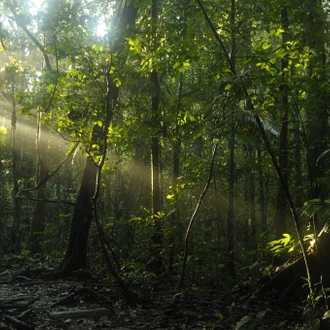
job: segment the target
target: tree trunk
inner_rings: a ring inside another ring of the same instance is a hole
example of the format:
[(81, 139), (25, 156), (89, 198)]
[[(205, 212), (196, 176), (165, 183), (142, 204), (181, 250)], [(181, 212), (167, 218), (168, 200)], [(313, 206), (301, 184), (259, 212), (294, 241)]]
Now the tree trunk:
[(12, 194), (13, 204), (13, 216), (12, 239), (13, 241), (11, 242), (13, 250), (17, 253), (19, 253), (21, 249), (20, 245), (21, 243), (21, 237), (20, 233), (21, 227), (20, 202), (17, 196), (19, 189), (17, 173), (17, 149), (16, 138), (17, 140), (16, 131), (16, 126), (17, 116), (15, 96), (15, 89), (14, 82), (11, 83), (12, 105), (12, 115), (11, 119), (12, 137), (12, 166), (13, 188)]
[[(236, 277), (234, 261), (234, 198), (235, 166), (235, 132), (234, 119), (232, 118), (230, 123), (231, 127), (229, 140), (228, 142), (229, 158), (228, 162), (229, 170), (229, 198), (228, 202), (227, 225), (227, 253), (228, 271), (232, 278)], [(236, 34), (235, 25), (236, 11), (235, 0), (231, 0), (231, 11), (230, 16), (231, 30), (231, 52), (230, 58), (234, 71), (236, 64), (236, 52), (237, 48), (236, 41)]]
[(257, 155), (257, 161), (259, 189), (259, 199), (260, 211), (261, 223), (261, 227), (265, 243), (267, 240), (268, 225), (267, 222), (267, 209), (265, 197), (265, 188), (264, 177), (262, 159), (262, 154), (260, 145), (258, 146)]
[(301, 207), (303, 205), (304, 197), (305, 197), (303, 187), (303, 178), (302, 163), (303, 165), (301, 151), (302, 153), (301, 140), (301, 136), (300, 119), (298, 118), (299, 114), (296, 114), (293, 122), (294, 128), (294, 154), (295, 158), (294, 169), (294, 175), (295, 189), (294, 193), (296, 204), (297, 207)]
[(235, 134), (234, 123), (232, 123), (231, 135), (230, 135), (228, 144), (229, 154), (229, 159), (228, 163), (229, 169), (229, 197), (228, 202), (227, 225), (227, 257), (228, 269), (229, 273), (233, 279), (236, 278), (235, 266), (234, 261), (234, 198), (235, 200), (234, 192), (235, 170)]
[(92, 214), (92, 198), (95, 191), (97, 168), (96, 164), (93, 161), (89, 155), (86, 160), (81, 186), (77, 198), (73, 216), (71, 222), (70, 234), (68, 243), (66, 253), (61, 265), (61, 268), (66, 274), (74, 270), (85, 269), (87, 268), (87, 251), (89, 231), (93, 215)]
[(249, 181), (249, 205), (251, 224), (251, 242), (250, 249), (254, 251), (257, 247), (257, 233), (256, 212), (256, 203), (255, 182), (255, 174), (254, 170), (255, 166), (255, 153), (254, 148), (250, 147), (248, 149), (249, 155), (249, 159), (251, 159), (251, 168), (249, 172), (248, 183)]
[[(156, 128), (152, 133), (153, 135), (151, 141), (151, 160), (152, 182), (152, 209), (154, 228), (154, 233), (151, 239), (153, 245), (152, 247), (153, 255), (150, 264), (150, 268), (156, 273), (160, 273), (161, 271), (163, 261), (161, 253), (162, 249), (163, 237), (161, 233), (161, 226), (162, 228), (161, 220), (158, 213), (161, 211), (161, 184), (160, 161), (160, 146), (159, 139), (160, 129), (159, 106), (160, 96), (159, 98), (160, 89), (157, 70), (153, 69), (150, 79), (152, 92), (151, 103), (151, 107), (152, 121)], [(157, 25), (158, 17), (157, 0), (152, 0), (152, 31), (153, 39), (152, 44), (153, 50), (157, 50)]]
[[(280, 124), (280, 132), (279, 155), (279, 166), (286, 184), (287, 186), (288, 168), (288, 115), (289, 111), (288, 92), (288, 87), (286, 83), (288, 66), (288, 53), (282, 58), (281, 62), (282, 82), (280, 87), (281, 95)], [(277, 197), (277, 204), (275, 218), (275, 234), (276, 238), (282, 237), (282, 234), (287, 232), (286, 214), (287, 212), (287, 199), (281, 181), (279, 185)], [(285, 49), (286, 46), (289, 23), (288, 18), (288, 11), (286, 7), (281, 7), (281, 26), (284, 31), (282, 34), (282, 44)]]
[[(327, 141), (329, 136), (328, 119), (328, 97), (327, 86), (328, 86), (325, 49), (325, 29), (324, 24), (326, 17), (320, 0), (310, 0), (307, 3), (309, 13), (305, 30), (307, 46), (315, 50), (315, 54), (309, 59), (307, 68), (308, 82), (306, 115), (307, 151), (307, 162), (310, 187), (310, 198), (313, 199), (317, 198), (324, 199), (328, 198), (328, 193), (327, 184), (325, 178), (326, 163), (324, 158), (320, 157), (327, 148)], [(323, 224), (319, 223), (316, 218), (314, 223), (310, 224), (315, 228), (316, 233), (322, 228)]]
[(30, 224), (30, 229), (28, 243), (28, 248), (33, 254), (42, 252), (41, 242), (42, 234), (45, 230), (46, 218), (46, 203), (42, 201), (46, 200), (47, 191), (46, 193), (47, 186), (46, 184), (38, 185), (46, 179), (48, 175), (47, 156), (47, 147), (48, 145), (47, 140), (44, 135), (46, 128), (41, 121), (42, 112), (38, 112), (37, 129), (36, 145), (37, 153), (37, 158), (36, 181), (36, 186), (40, 186), (36, 191), (36, 202), (32, 218)]

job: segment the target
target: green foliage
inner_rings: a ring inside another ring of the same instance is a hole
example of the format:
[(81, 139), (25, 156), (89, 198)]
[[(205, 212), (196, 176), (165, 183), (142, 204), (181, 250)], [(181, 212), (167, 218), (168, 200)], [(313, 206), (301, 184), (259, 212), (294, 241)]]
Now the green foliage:
[(327, 221), (329, 219), (330, 211), (330, 200), (326, 199), (326, 200), (317, 199), (313, 199), (304, 203), (304, 204), (301, 208), (301, 215), (310, 218), (317, 217), (315, 216), (319, 217), (319, 219), (323, 221)]
[(6, 143), (5, 142), (8, 132), (7, 130), (4, 126), (0, 126), (0, 146), (2, 146)]
[(327, 329), (330, 324), (330, 315), (329, 308), (330, 288), (325, 288), (321, 279), (315, 286), (313, 295), (309, 295), (306, 300), (303, 313), (303, 317), (308, 321), (309, 325), (307, 329), (319, 330), (320, 329)]
[(271, 253), (275, 256), (279, 256), (283, 254), (288, 254), (296, 252), (297, 248), (298, 248), (299, 244), (295, 239), (293, 239), (291, 235), (287, 233), (283, 233), (283, 238), (277, 239), (279, 240), (274, 240), (268, 243), (269, 249)]
[(146, 269), (146, 265), (144, 262), (140, 262), (132, 260), (126, 260), (122, 262), (121, 273), (124, 280), (132, 286), (140, 288), (144, 290), (151, 290), (156, 284), (158, 279), (156, 275)]
[[(243, 263), (241, 270), (255, 277), (261, 272), (271, 272), (255, 259), (265, 256), (265, 245), (275, 256), (299, 253), (298, 243), (290, 234), (266, 244), (267, 238), (256, 239), (261, 232), (273, 233), (274, 229), (272, 219), (277, 207), (278, 181), (257, 129), (255, 115), (260, 116), (277, 160), (283, 151), (278, 147), (282, 136), (280, 124), (283, 111), (283, 98), (287, 96), (288, 117), (289, 167), (285, 169), (292, 194), (301, 198), (299, 206), (315, 185), (322, 183), (328, 188), (329, 168), (320, 166), (323, 179), (308, 183), (311, 166), (326, 163), (329, 150), (325, 147), (311, 161), (308, 153), (315, 148), (306, 144), (310, 139), (323, 147), (329, 136), (317, 136), (319, 120), (311, 120), (311, 113), (319, 114), (321, 102), (328, 93), (329, 68), (320, 61), (320, 53), (327, 60), (328, 55), (317, 42), (321, 39), (320, 31), (309, 25), (314, 14), (316, 23), (323, 19), (321, 6), (314, 8), (311, 4), (297, 5), (296, 1), (272, 2), (263, 0), (237, 7), (234, 25), (230, 20), (230, 8), (225, 1), (205, 2), (209, 15), (227, 50), (235, 61), (237, 75), (233, 75), (200, 10), (194, 1), (160, 2), (156, 38), (152, 30), (150, 1), (138, 2), (138, 18), (134, 27), (125, 31), (124, 51), (119, 54), (112, 46), (118, 29), (106, 27), (105, 38), (98, 37), (95, 32), (99, 17), (104, 16), (106, 22), (112, 21), (115, 10), (105, 1), (51, 2), (30, 16), (28, 6), (17, 0), (17, 11), (29, 30), (44, 45), (53, 69), (47, 72), (41, 68), (41, 55), (35, 44), (12, 24), (0, 30), (9, 32), (13, 52), (18, 48), (23, 61), (13, 60), (1, 64), (1, 92), (6, 93), (11, 82), (20, 85), (20, 91), (16, 97), (21, 106), (20, 112), (32, 120), (38, 112), (49, 129), (51, 141), (58, 137), (71, 143), (79, 142), (81, 150), (97, 163), (105, 140), (93, 140), (92, 131), (96, 126), (107, 133), (108, 158), (103, 169), (99, 211), (103, 226), (124, 279), (136, 286), (151, 288), (158, 280), (148, 268), (152, 247), (150, 239), (154, 233), (154, 217), (151, 212), (150, 141), (154, 136), (160, 140), (162, 209), (156, 217), (161, 223), (162, 245), (160, 249), (166, 271), (171, 271), (171, 280), (178, 276), (186, 227), (195, 203), (206, 181), (210, 149), (215, 140), (220, 142), (212, 184), (194, 226), (188, 265), (188, 285), (213, 286), (226, 285), (228, 253), (227, 249), (227, 233), (228, 195), (233, 192), (235, 198), (234, 233), (234, 256)], [(47, 204), (47, 230), (40, 236), (44, 243), (44, 259), (57, 261), (64, 251), (72, 212), (71, 205)], [(5, 227), (7, 243), (12, 217), (11, 213), (13, 201), (9, 129), (0, 126), (1, 166), (1, 226)], [(73, 202), (77, 195), (85, 158), (75, 155), (72, 162), (47, 183), (47, 197)], [(19, 183), (23, 188), (34, 187), (35, 150), (22, 139)], [(300, 209), (302, 216), (328, 222), (330, 206), (328, 196), (318, 196), (307, 202)], [(237, 329), (258, 327), (266, 312), (248, 315), (236, 325)], [(57, 167), (63, 149), (49, 145), (50, 160), (49, 170)], [(93, 269), (102, 268), (102, 259), (96, 239), (92, 240)], [(228, 139), (235, 134), (235, 163), (230, 169)], [(150, 110), (151, 96), (157, 94), (161, 103), (156, 119)], [(282, 27), (280, 6), (289, 8), (289, 28)], [(22, 200), (22, 213), (30, 218), (33, 201)], [(150, 71), (158, 71), (160, 86), (159, 91), (150, 81)], [(30, 137), (35, 135), (34, 123), (20, 121)], [(118, 101), (109, 100), (107, 92), (120, 87)], [(228, 173), (234, 169), (234, 191), (229, 191)], [(173, 158), (176, 147), (178, 155), (178, 178), (174, 174)], [(315, 122), (316, 129), (305, 128), (311, 121)], [(287, 69), (282, 70), (283, 59), (288, 59)], [(314, 235), (306, 235), (305, 240), (312, 242)], [(328, 40), (328, 28), (321, 28), (323, 32)], [(253, 110), (244, 89), (254, 104)], [(2, 117), (9, 118), (10, 108)], [(23, 230), (28, 233), (29, 227), (27, 223)], [(28, 255), (29, 262), (38, 262)], [(260, 228), (262, 220), (267, 228)]]
[(267, 309), (262, 311), (261, 311), (256, 314), (244, 316), (241, 320), (236, 323), (234, 330), (251, 330), (256, 329), (257, 326), (261, 323), (267, 312), (271, 312)]

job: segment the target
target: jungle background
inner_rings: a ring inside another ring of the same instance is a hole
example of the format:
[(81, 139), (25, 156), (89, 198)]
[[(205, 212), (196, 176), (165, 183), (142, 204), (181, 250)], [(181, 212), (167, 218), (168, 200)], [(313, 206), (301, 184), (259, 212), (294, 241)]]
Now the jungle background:
[[(297, 273), (303, 280), (299, 287), (309, 287), (309, 292), (299, 295), (300, 302), (314, 307), (322, 300), (322, 313), (327, 311), (329, 272), (324, 263), (328, 255), (328, 237), (317, 254), (319, 234), (326, 233), (330, 209), (329, 190), (329, 2), (317, 0), (278, 0), (274, 1), (224, 0), (134, 0), (121, 1), (99, 0), (7, 0), (1, 2), (0, 31), (1, 45), (0, 68), (0, 262), (5, 267), (42, 267), (54, 278), (69, 276), (81, 270), (116, 283), (122, 290), (127, 304), (135, 305), (137, 298), (132, 288), (148, 292), (218, 288), (227, 292), (239, 284), (254, 285), (258, 279), (271, 276), (283, 262), (296, 257), (305, 262), (306, 270)], [(287, 277), (280, 296), (293, 283)]]

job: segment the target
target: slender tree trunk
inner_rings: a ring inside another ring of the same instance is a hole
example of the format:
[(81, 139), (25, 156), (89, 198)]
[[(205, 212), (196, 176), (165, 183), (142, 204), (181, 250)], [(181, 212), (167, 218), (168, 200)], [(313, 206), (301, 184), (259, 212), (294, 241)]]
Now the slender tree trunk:
[[(249, 249), (249, 243), (250, 233), (249, 229), (250, 225), (249, 222), (250, 222), (248, 218), (246, 217), (244, 221), (243, 240), (243, 244), (245, 251), (248, 251)], [(249, 192), (248, 185), (248, 181), (247, 179), (247, 183), (244, 188), (244, 199), (245, 205), (249, 205)]]
[(299, 207), (303, 205), (304, 197), (303, 182), (302, 165), (303, 163), (301, 153), (302, 153), (301, 140), (301, 134), (299, 118), (297, 118), (297, 114), (293, 124), (294, 126), (294, 152), (295, 158), (294, 167), (295, 171), (294, 175), (295, 189), (295, 196), (296, 206)]
[(250, 248), (254, 251), (257, 247), (257, 235), (256, 206), (256, 202), (255, 181), (255, 170), (254, 172), (255, 164), (255, 152), (254, 150), (251, 146), (249, 149), (249, 157), (251, 160), (251, 169), (249, 172), (249, 180), (248, 178), (249, 186), (249, 205), (251, 224), (251, 243)]
[(18, 179), (17, 170), (18, 172), (17, 163), (17, 149), (16, 138), (17, 140), (16, 131), (17, 113), (16, 109), (15, 92), (15, 87), (13, 81), (11, 85), (12, 103), (12, 114), (11, 118), (12, 138), (12, 166), (13, 188), (12, 194), (13, 204), (13, 217), (12, 240), (12, 244), (13, 250), (17, 253), (19, 253), (21, 248), (20, 246), (21, 240), (20, 234), (21, 226), (20, 203), (19, 199), (17, 198), (17, 194), (19, 190)]
[[(156, 126), (156, 130), (152, 133), (153, 135), (151, 141), (151, 160), (152, 182), (152, 209), (154, 228), (154, 233), (151, 238), (153, 246), (152, 248), (153, 252), (152, 261), (150, 265), (153, 271), (157, 273), (161, 271), (163, 261), (161, 254), (163, 240), (163, 236), (161, 233), (161, 229), (162, 225), (159, 217), (159, 213), (161, 210), (161, 184), (160, 161), (160, 146), (159, 139), (160, 129), (159, 96), (160, 90), (157, 71), (153, 69), (150, 79), (151, 80), (152, 92), (151, 104), (152, 122)], [(157, 35), (156, 37), (158, 16), (157, 0), (152, 0), (152, 23), (153, 47), (155, 51), (157, 48)]]
[(264, 241), (266, 242), (268, 238), (267, 210), (267, 208), (265, 196), (265, 190), (264, 175), (263, 170), (262, 155), (261, 148), (262, 147), (258, 146), (257, 155), (258, 179), (259, 178), (258, 183), (259, 181), (259, 203), (260, 207), (261, 229), (264, 236)]
[[(46, 218), (46, 203), (41, 201), (46, 200), (47, 192), (47, 185), (43, 183), (36, 191), (36, 197), (38, 201), (36, 202), (32, 218), (30, 224), (30, 230), (28, 242), (28, 249), (33, 253), (38, 253), (42, 252), (42, 248), (41, 244), (42, 234), (45, 230)], [(48, 146), (47, 138), (44, 135), (46, 131), (46, 127), (42, 124), (41, 119), (42, 113), (38, 112), (37, 127), (36, 147), (37, 151), (36, 186), (37, 186), (47, 178), (48, 174), (47, 154)]]
[[(173, 157), (172, 164), (172, 188), (176, 189), (180, 172), (180, 161), (181, 145), (180, 132), (179, 125), (177, 125), (175, 131), (175, 138), (172, 144), (173, 151), (172, 153)], [(169, 261), (169, 269), (171, 270), (174, 264), (174, 252), (175, 232), (172, 232), (170, 238)], [(179, 102), (177, 112), (178, 115), (181, 110), (181, 102), (183, 86), (183, 75), (181, 72), (179, 75), (178, 94), (177, 94)], [(174, 206), (174, 211), (171, 216), (170, 219), (171, 224), (173, 224), (172, 228), (175, 228), (178, 222), (179, 212), (179, 206), (177, 200)]]
[[(289, 111), (288, 88), (285, 80), (287, 79), (288, 64), (289, 58), (287, 53), (281, 60), (282, 82), (280, 87), (281, 95), (280, 123), (281, 127), (280, 131), (279, 156), (279, 166), (286, 184), (287, 186), (288, 168), (288, 115)], [(286, 216), (287, 210), (287, 199), (281, 183), (280, 181), (279, 184), (277, 199), (277, 205), (275, 217), (275, 234), (277, 238), (282, 237), (282, 234), (287, 232)], [(284, 31), (282, 34), (282, 47), (286, 47), (289, 23), (288, 16), (288, 9), (285, 7), (281, 7), (281, 26)]]
[[(229, 171), (229, 198), (228, 203), (227, 226), (227, 246), (228, 268), (229, 273), (233, 279), (236, 277), (234, 259), (234, 196), (235, 168), (235, 127), (234, 120), (232, 117), (231, 122), (231, 128), (230, 135), (228, 143), (229, 157), (228, 163)], [(234, 69), (235, 69), (236, 57), (236, 42), (235, 21), (236, 13), (235, 0), (231, 0), (231, 12), (230, 16), (231, 30), (231, 46), (230, 59)]]
[[(159, 272), (162, 266), (162, 262), (161, 251), (163, 238), (161, 232), (161, 220), (159, 217), (159, 213), (161, 210), (161, 200), (160, 177), (160, 147), (158, 135), (151, 138), (151, 150), (152, 190), (152, 210), (154, 225), (154, 234), (152, 235), (153, 253), (152, 268), (155, 272)], [(155, 115), (154, 118), (157, 118), (158, 107), (159, 101), (158, 95), (152, 95), (152, 111)], [(156, 72), (154, 71), (151, 76), (152, 83), (158, 87), (158, 77)], [(159, 134), (159, 130), (154, 134)], [(158, 90), (156, 93), (158, 94)]]
[(231, 133), (228, 144), (229, 154), (228, 167), (229, 165), (229, 197), (228, 202), (227, 225), (227, 247), (228, 269), (229, 273), (232, 278), (236, 278), (235, 266), (234, 261), (234, 196), (235, 166), (235, 134), (234, 123), (232, 122), (232, 126)]

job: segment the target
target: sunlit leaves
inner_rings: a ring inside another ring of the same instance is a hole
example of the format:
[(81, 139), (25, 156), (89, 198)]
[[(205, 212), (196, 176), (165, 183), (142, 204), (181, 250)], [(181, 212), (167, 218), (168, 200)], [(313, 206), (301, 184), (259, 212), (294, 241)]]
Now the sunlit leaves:
[(177, 72), (183, 73), (189, 69), (190, 65), (190, 61), (188, 60), (184, 61), (183, 63), (177, 62), (173, 65), (173, 69), (179, 71)]
[(18, 83), (22, 76), (22, 75), (26, 73), (26, 71), (23, 66), (23, 63), (19, 60), (13, 57), (11, 57), (8, 63), (3, 66), (0, 71), (1, 73), (0, 79), (1, 87), (4, 88), (9, 88), (14, 84)]
[(4, 126), (0, 126), (0, 146), (4, 145), (6, 137), (8, 133), (6, 128)]
[(283, 238), (269, 242), (269, 249), (272, 254), (276, 256), (278, 256), (284, 253), (291, 253), (295, 251), (298, 245), (297, 241), (293, 239), (291, 235), (287, 233), (283, 233)]

